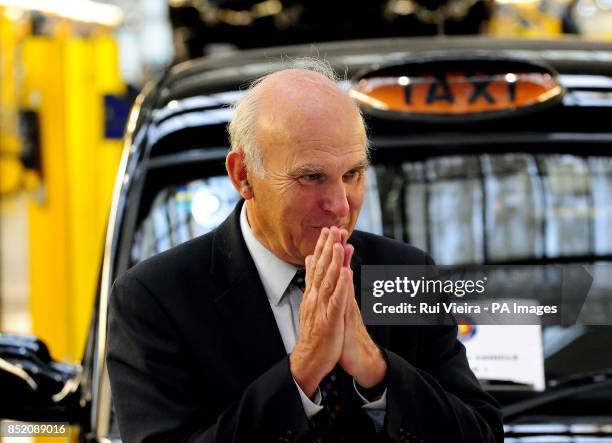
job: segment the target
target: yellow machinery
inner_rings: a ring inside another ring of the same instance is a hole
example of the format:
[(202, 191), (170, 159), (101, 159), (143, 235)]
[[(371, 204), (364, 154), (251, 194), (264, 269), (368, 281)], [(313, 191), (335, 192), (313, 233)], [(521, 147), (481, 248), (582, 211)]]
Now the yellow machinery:
[[(526, 38), (556, 38), (562, 36), (562, 26), (560, 14), (555, 8), (550, 7), (547, 9), (542, 7), (543, 2), (536, 0), (522, 0), (512, 1), (502, 0), (495, 3), (493, 14), (490, 20), (489, 27), (489, 35), (496, 37), (515, 38), (515, 37)], [(556, 2), (550, 2), (547, 4), (556, 6)], [(557, 9), (561, 8), (559, 5)]]
[[(0, 191), (3, 197), (21, 187), (29, 191), (28, 223), (30, 298), (33, 332), (50, 346), (54, 359), (77, 362), (82, 355), (87, 331), (91, 317), (103, 242), (103, 234), (121, 148), (121, 140), (105, 138), (105, 96), (121, 96), (125, 94), (125, 87), (119, 76), (118, 50), (109, 27), (50, 17), (41, 29), (32, 30), (29, 13), (0, 6), (0, 19), (2, 83), (2, 121), (0, 169), (2, 180)], [(27, 146), (38, 153), (39, 162), (34, 161), (34, 172), (26, 170), (17, 160)], [(17, 121), (29, 123), (30, 134), (24, 138), (19, 134)]]
[[(489, 35), (496, 37), (520, 38), (552, 38), (561, 37), (566, 32), (570, 32), (584, 39), (612, 41), (612, 28), (610, 24), (612, 17), (612, 10), (606, 1), (594, 0), (495, 0), (493, 12), (489, 25)], [(566, 26), (564, 31), (564, 21)]]
[(20, 106), (20, 95), (17, 84), (19, 80), (18, 70), (20, 66), (17, 62), (19, 45), (30, 31), (30, 23), (18, 17), (0, 9), (0, 196), (4, 197), (20, 190), (33, 182), (33, 176), (24, 170), (19, 159), (21, 148), (20, 138), (18, 132), (18, 114)]

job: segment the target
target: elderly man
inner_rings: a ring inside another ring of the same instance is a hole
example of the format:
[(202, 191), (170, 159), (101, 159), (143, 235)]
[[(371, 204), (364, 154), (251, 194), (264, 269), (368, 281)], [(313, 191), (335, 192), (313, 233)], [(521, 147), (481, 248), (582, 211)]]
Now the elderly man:
[(359, 291), (361, 264), (432, 264), (428, 255), (408, 245), (354, 230), (363, 201), (368, 145), (362, 114), (347, 94), (339, 88), (328, 65), (313, 60), (307, 69), (284, 69), (255, 82), (238, 104), (229, 129), (232, 147), (226, 158), (227, 173), (243, 199), (226, 221), (214, 231), (136, 265), (116, 282), (110, 300), (108, 366), (120, 431), (124, 441), (295, 442), (492, 442), (504, 439), (500, 416), (493, 400), (483, 392), (469, 368), (462, 345), (456, 340), (456, 327), (364, 327), (356, 297)]

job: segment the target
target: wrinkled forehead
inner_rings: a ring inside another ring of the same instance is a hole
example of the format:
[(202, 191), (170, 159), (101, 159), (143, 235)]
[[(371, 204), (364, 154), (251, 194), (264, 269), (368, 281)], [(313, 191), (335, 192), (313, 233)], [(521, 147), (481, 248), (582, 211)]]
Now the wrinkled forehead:
[(344, 137), (353, 139), (357, 137), (365, 140), (365, 130), (361, 116), (357, 107), (350, 96), (335, 83), (317, 73), (298, 73), (265, 79), (257, 88), (258, 101), (256, 123), (256, 132), (259, 139), (273, 139), (299, 143), (305, 139), (316, 137), (340, 140)]
[(272, 74), (261, 82), (256, 88), (256, 93), (258, 104), (259, 123), (282, 121), (288, 125), (307, 123), (322, 118), (335, 118), (346, 117), (361, 120), (358, 108), (350, 96), (333, 81), (316, 72), (296, 69), (291, 69)]

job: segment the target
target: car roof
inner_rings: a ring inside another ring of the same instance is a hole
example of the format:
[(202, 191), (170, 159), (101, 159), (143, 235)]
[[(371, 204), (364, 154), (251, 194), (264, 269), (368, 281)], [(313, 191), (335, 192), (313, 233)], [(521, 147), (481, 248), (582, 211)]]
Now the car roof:
[(198, 148), (227, 148), (228, 144), (225, 127), (232, 114), (231, 105), (255, 78), (283, 67), (289, 61), (301, 57), (313, 56), (326, 59), (342, 75), (349, 79), (365, 70), (405, 62), (429, 55), (461, 57), (485, 56), (504, 57), (546, 64), (558, 72), (565, 94), (561, 103), (523, 118), (521, 113), (488, 122), (484, 127), (478, 122), (438, 122), (434, 124), (398, 121), (379, 116), (366, 115), (366, 121), (372, 135), (372, 143), (378, 147), (388, 144), (444, 145), (461, 141), (457, 134), (469, 135), (473, 141), (486, 143), (517, 142), (523, 137), (536, 144), (542, 139), (575, 142), (577, 132), (582, 139), (594, 139), (609, 146), (612, 135), (607, 123), (612, 101), (612, 42), (597, 42), (574, 39), (544, 40), (495, 39), (479, 37), (428, 37), (424, 38), (395, 38), (349, 41), (235, 51), (185, 62), (174, 66), (142, 95), (142, 104), (135, 119), (133, 139), (143, 139), (147, 133), (146, 149), (140, 142), (132, 144), (135, 151), (146, 151), (146, 156), (153, 157)]
[(163, 108), (169, 101), (199, 93), (247, 85), (252, 79), (278, 68), (293, 58), (313, 56), (326, 59), (335, 67), (347, 73), (348, 78), (364, 68), (387, 63), (397, 63), (408, 58), (426, 53), (447, 54), (492, 54), (543, 61), (549, 64), (561, 73), (579, 73), (595, 75), (612, 75), (612, 42), (586, 41), (572, 38), (551, 40), (498, 39), (475, 37), (446, 37), (396, 38), (348, 41), (236, 51), (185, 62), (172, 67), (163, 82), (163, 92), (157, 105)]

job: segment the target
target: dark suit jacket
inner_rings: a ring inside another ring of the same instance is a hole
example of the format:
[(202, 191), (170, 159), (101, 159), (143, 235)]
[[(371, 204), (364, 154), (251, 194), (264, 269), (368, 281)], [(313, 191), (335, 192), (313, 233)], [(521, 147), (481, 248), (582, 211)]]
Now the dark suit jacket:
[[(160, 254), (133, 267), (116, 281), (110, 299), (107, 362), (120, 432), (125, 442), (164, 441), (215, 442), (312, 442), (321, 429), (306, 417), (296, 386), (290, 372), (289, 361), (266, 295), (240, 231), (240, 203), (229, 218), (214, 231)], [(385, 426), (381, 434), (376, 434), (371, 420), (363, 410), (348, 374), (341, 373), (342, 400), (345, 412), (339, 425), (345, 442), (502, 442), (503, 434), (500, 414), (491, 397), (482, 391), (467, 363), (464, 347), (456, 339), (456, 327), (376, 327), (367, 328), (388, 359), (388, 387)], [(356, 247), (353, 261), (356, 295), (359, 291), (360, 264), (431, 264), (428, 254), (406, 244), (356, 230), (349, 240)]]

